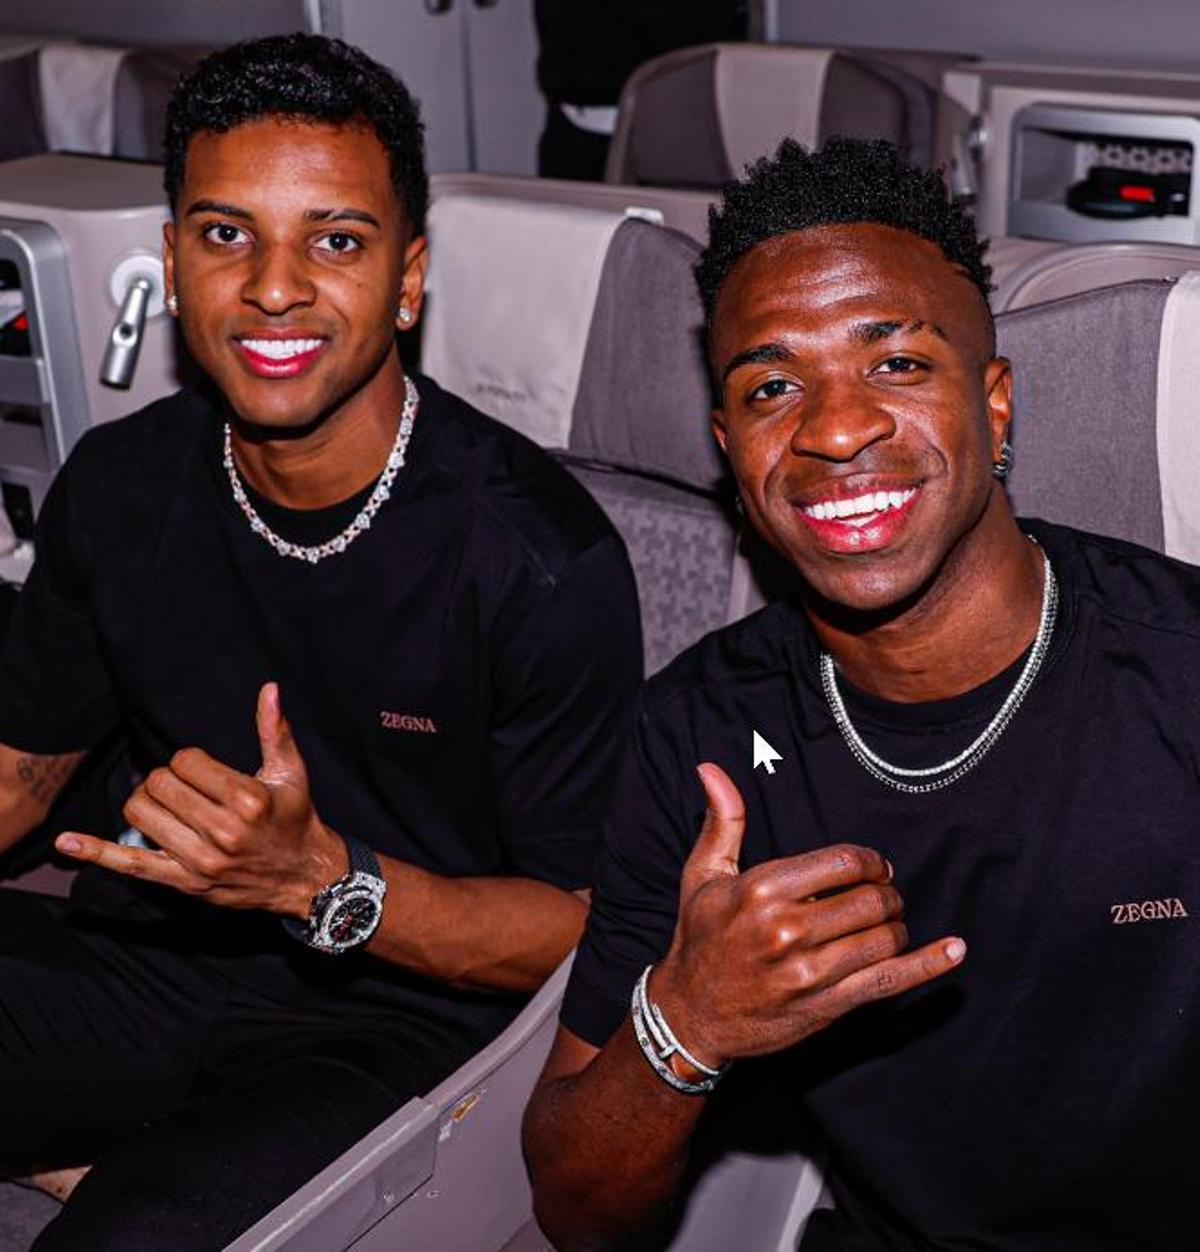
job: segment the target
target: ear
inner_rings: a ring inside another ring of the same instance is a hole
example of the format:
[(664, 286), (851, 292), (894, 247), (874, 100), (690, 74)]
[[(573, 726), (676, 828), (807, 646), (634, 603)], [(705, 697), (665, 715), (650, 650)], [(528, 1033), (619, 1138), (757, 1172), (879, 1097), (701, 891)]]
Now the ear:
[(723, 409), (719, 408), (714, 408), (711, 413), (711, 426), (712, 432), (723, 453), (727, 454), (727, 431)]
[(999, 357), (991, 359), (985, 368), (984, 382), (986, 407), (991, 434), (991, 458), (993, 462), (1000, 460), (1000, 444), (1007, 438), (1012, 418), (1012, 375), (1011, 364), (1007, 358)]
[(413, 329), (419, 319), (422, 305), (429, 258), (428, 244), (425, 236), (418, 236), (409, 242), (405, 250), (403, 274), (399, 306), (408, 310), (411, 316), (407, 321), (397, 319), (397, 327), (402, 331)]
[(163, 245), (162, 256), (164, 271), (164, 298), (166, 299), (175, 294), (174, 256), (175, 248), (175, 229), (173, 221), (167, 220), (163, 225)]

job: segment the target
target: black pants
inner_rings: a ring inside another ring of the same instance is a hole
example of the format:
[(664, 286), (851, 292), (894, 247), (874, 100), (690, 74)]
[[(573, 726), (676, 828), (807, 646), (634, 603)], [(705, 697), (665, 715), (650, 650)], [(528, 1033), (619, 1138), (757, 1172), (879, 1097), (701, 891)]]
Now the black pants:
[(428, 1090), (463, 1058), (425, 1052), (413, 1042), (411, 1024), (394, 1031), (385, 1015), (351, 1017), (337, 1000), (301, 1007), (278, 1003), (229, 981), (211, 965), (69, 918), (66, 902), (5, 889), (0, 894), (0, 1174), (92, 1163), (94, 1167), (35, 1245), (36, 1252), (208, 1252), (222, 1247), (415, 1094)]

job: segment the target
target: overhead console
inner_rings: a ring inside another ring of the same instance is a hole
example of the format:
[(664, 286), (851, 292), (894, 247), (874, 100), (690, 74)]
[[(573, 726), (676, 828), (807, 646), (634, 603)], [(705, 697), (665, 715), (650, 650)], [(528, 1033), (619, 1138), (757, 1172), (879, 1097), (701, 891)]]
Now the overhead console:
[(1200, 245), (1200, 197), (1195, 192), (1195, 156), (1200, 140), (1200, 76), (1070, 67), (1038, 67), (983, 62), (948, 72), (943, 87), (974, 118), (968, 140), (978, 182), (977, 216), (984, 234), (1077, 242), (1127, 241)]
[(1200, 100), (1196, 116), (1037, 104), (1022, 108), (1014, 119), (1008, 222), (1009, 235), (1086, 242), (1117, 240), (1200, 244), (1200, 214), (1192, 191), (1195, 152), (1200, 141)]

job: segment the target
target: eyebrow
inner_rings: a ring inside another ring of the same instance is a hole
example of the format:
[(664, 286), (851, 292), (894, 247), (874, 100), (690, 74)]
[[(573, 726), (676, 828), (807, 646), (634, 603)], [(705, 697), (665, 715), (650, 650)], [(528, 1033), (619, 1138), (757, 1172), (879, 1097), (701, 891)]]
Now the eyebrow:
[(945, 341), (949, 342), (949, 337), (943, 328), (933, 322), (927, 326), (924, 321), (918, 319), (907, 324), (897, 320), (886, 320), (857, 323), (849, 328), (848, 337), (854, 342), (868, 346), (898, 333), (915, 334), (927, 329)]
[(247, 221), (253, 221), (253, 214), (248, 210), (232, 204), (206, 199), (201, 199), (194, 202), (186, 209), (185, 216), (189, 216), (202, 213), (214, 213)]
[[(315, 208), (304, 211), (304, 220), (314, 222), (354, 221), (382, 229), (378, 219), (366, 211), (349, 207)], [(190, 205), (186, 211), (185, 216), (206, 213), (213, 213), (249, 222), (254, 221), (254, 214), (249, 210), (229, 203), (208, 199), (201, 199)]]
[(370, 225), (381, 230), (381, 225), (378, 219), (366, 211), (349, 207), (310, 209), (305, 211), (304, 215), (305, 221), (326, 222), (343, 220), (357, 222)]
[(787, 361), (792, 359), (793, 355), (785, 346), (777, 342), (769, 342), (737, 353), (726, 364), (720, 377), (723, 383), (733, 371), (743, 365)]

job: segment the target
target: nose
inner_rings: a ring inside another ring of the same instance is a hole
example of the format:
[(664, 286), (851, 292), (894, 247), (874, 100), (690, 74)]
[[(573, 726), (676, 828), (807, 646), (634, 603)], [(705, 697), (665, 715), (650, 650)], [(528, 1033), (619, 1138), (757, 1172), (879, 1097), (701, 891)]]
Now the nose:
[(813, 456), (833, 462), (850, 462), (869, 446), (892, 437), (896, 429), (895, 419), (877, 397), (852, 382), (826, 382), (810, 390), (797, 416), (791, 440), (791, 450), (797, 456)]
[(296, 308), (310, 306), (315, 298), (315, 288), (302, 261), (287, 246), (267, 246), (262, 248), (257, 254), (242, 289), (242, 299), (270, 316), (280, 316)]

